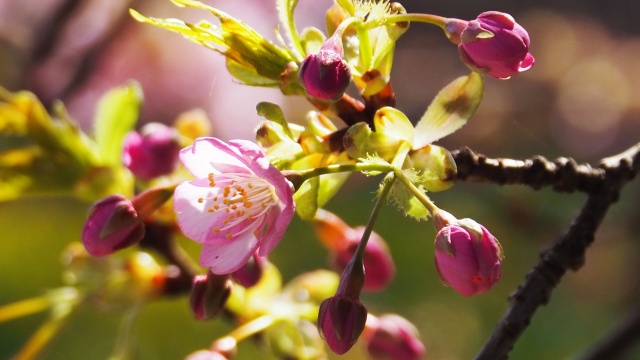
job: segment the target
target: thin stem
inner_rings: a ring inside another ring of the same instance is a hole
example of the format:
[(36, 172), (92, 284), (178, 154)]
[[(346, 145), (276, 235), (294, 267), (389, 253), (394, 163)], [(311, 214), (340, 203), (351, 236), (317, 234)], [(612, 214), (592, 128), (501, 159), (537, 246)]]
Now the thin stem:
[(390, 192), (392, 187), (395, 180), (395, 175), (391, 173), (384, 178), (383, 183), (384, 184), (379, 194), (371, 214), (366, 225), (362, 235), (361, 240), (356, 251), (355, 255), (357, 262), (362, 262), (363, 257), (365, 249), (378, 216), (383, 204), (386, 200)]
[(406, 14), (399, 14), (389, 15), (384, 18), (381, 22), (367, 22), (363, 24), (365, 28), (369, 27), (373, 28), (374, 27), (382, 26), (396, 23), (401, 22), (419, 22), (426, 23), (438, 26), (444, 30), (449, 19), (445, 17), (430, 14), (412, 13)]
[(0, 307), (0, 323), (8, 321), (25, 316), (37, 313), (49, 309), (52, 305), (48, 295), (41, 295), (33, 298), (22, 300)]
[(276, 322), (277, 318), (271, 315), (264, 315), (257, 318), (238, 327), (229, 333), (226, 337), (230, 337), (234, 339), (238, 342), (251, 336), (267, 328)]
[(426, 194), (413, 184), (406, 176), (401, 170), (397, 169), (395, 171), (395, 175), (399, 181), (403, 183), (412, 193), (427, 209), (432, 216), (439, 209), (426, 195)]
[(388, 164), (371, 164), (358, 163), (354, 164), (336, 164), (323, 167), (299, 171), (297, 171), (297, 175), (301, 177), (302, 181), (305, 181), (311, 178), (323, 175), (345, 172), (382, 172), (384, 173), (393, 172), (395, 168)]

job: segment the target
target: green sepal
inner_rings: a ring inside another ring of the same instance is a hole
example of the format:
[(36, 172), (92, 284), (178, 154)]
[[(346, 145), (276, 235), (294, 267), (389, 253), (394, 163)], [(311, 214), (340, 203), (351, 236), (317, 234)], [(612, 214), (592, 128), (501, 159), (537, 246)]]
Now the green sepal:
[(473, 72), (468, 76), (463, 76), (456, 79), (443, 88), (437, 95), (415, 127), (415, 133), (413, 145), (414, 149), (421, 148), (450, 134), (460, 129), (475, 112), (483, 96), (483, 79), (482, 75)]
[(133, 130), (138, 120), (140, 110), (143, 99), (142, 91), (139, 84), (135, 82), (131, 82), (124, 86), (113, 88), (103, 95), (99, 100), (94, 118), (94, 137), (98, 146), (97, 151), (102, 163), (108, 166), (116, 166), (121, 165), (122, 159), (123, 141), (127, 133)]

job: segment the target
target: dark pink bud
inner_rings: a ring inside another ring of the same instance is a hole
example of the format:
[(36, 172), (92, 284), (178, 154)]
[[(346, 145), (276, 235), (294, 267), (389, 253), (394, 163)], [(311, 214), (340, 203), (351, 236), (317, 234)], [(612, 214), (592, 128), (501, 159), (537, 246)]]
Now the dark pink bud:
[[(468, 67), (477, 72), (484, 73), (490, 76), (502, 79), (506, 79), (521, 72), (528, 70), (534, 65), (535, 59), (529, 52), (530, 39), (526, 30), (521, 26), (508, 14), (490, 10), (479, 15), (476, 20), (469, 21), (462, 31), (459, 37), (460, 42), (458, 48), (462, 60)], [(449, 36), (452, 40), (457, 40), (458, 36), (454, 34)], [(452, 26), (452, 30), (457, 27)]]
[(214, 318), (220, 314), (224, 309), (227, 300), (230, 295), (233, 285), (228, 275), (218, 275), (214, 274), (210, 271), (205, 275), (199, 275), (194, 277), (190, 297), (190, 306), (196, 318), (200, 320), (209, 320)]
[(118, 250), (132, 245), (140, 241), (144, 236), (145, 230), (143, 220), (138, 214), (133, 205), (128, 199), (121, 195), (111, 195), (93, 204), (89, 211), (89, 215), (82, 232), (82, 241), (86, 249), (91, 255), (98, 256), (108, 255)]
[[(395, 276), (395, 266), (387, 245), (381, 236), (374, 232), (372, 232), (364, 251), (363, 260), (365, 272), (364, 291), (380, 291), (386, 288), (392, 281)], [(363, 226), (354, 228), (350, 235), (344, 242), (346, 246), (334, 253), (333, 261), (335, 268), (340, 271), (344, 270), (348, 263), (355, 253), (360, 241), (365, 228)]]
[(341, 40), (337, 34), (327, 40), (323, 45), (318, 53), (310, 54), (302, 61), (299, 71), (299, 81), (309, 95), (322, 100), (336, 101), (341, 98), (351, 81), (351, 72), (349, 66), (343, 57), (343, 49)]
[(140, 133), (136, 132), (131, 132), (124, 138), (124, 146), (122, 160), (124, 165), (137, 177), (143, 180), (149, 180), (153, 178), (171, 173), (176, 167), (178, 163), (178, 155), (181, 148), (178, 138), (178, 134), (175, 129), (159, 123), (150, 123), (142, 127)]
[(321, 335), (326, 341), (332, 351), (337, 354), (344, 354), (356, 343), (360, 335), (364, 329), (367, 317), (367, 309), (359, 300), (343, 295), (338, 294), (335, 296), (324, 300), (320, 306), (318, 318), (318, 327)]
[(369, 353), (373, 359), (392, 359), (415, 360), (422, 358), (426, 351), (424, 346), (420, 340), (417, 329), (407, 320), (400, 316), (392, 314), (388, 314), (376, 318), (370, 315), (367, 321), (366, 328), (363, 337)]
[(247, 288), (251, 287), (257, 284), (261, 278), (265, 268), (268, 264), (267, 259), (258, 255), (256, 252), (243, 267), (236, 271), (231, 274), (232, 277), (235, 282), (244, 287)]
[[(328, 211), (319, 209), (313, 221), (315, 228), (316, 234), (323, 244), (328, 248), (332, 255), (332, 263), (337, 272), (343, 271), (355, 253), (360, 242), (365, 228), (361, 227), (351, 228), (344, 221), (334, 214)], [(364, 282), (364, 291), (380, 291), (387, 287), (395, 276), (395, 266), (387, 245), (381, 236), (376, 233), (372, 232), (364, 252), (363, 261), (366, 276)]]
[(435, 244), (435, 264), (442, 281), (463, 295), (469, 296), (486, 292), (499, 281), (501, 274), (501, 263), (503, 256), (501, 247), (497, 240), (481, 225), (470, 219), (462, 219), (453, 223), (445, 224), (436, 235)]

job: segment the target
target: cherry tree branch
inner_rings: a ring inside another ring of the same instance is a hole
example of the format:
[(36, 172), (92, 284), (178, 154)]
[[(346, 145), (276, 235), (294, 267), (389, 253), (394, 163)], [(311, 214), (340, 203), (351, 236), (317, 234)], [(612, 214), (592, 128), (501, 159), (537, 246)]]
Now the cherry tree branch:
[(490, 338), (475, 359), (499, 360), (507, 358), (515, 343), (528, 326), (536, 310), (550, 300), (551, 294), (567, 270), (578, 270), (584, 263), (586, 249), (594, 240), (596, 231), (611, 205), (617, 201), (621, 189), (629, 181), (633, 179), (640, 170), (640, 143), (620, 154), (603, 160), (597, 169), (592, 169), (587, 165), (578, 165), (570, 159), (561, 159), (551, 162), (539, 157), (524, 161), (505, 159), (490, 159), (466, 149), (454, 153), (454, 158), (460, 161), (458, 178), (492, 181), (502, 184), (523, 184), (538, 188), (551, 185), (556, 191), (570, 191), (579, 190), (589, 193), (589, 197), (578, 215), (565, 233), (557, 238), (550, 247), (541, 252), (539, 262), (526, 276), (524, 281), (510, 297), (510, 306)]

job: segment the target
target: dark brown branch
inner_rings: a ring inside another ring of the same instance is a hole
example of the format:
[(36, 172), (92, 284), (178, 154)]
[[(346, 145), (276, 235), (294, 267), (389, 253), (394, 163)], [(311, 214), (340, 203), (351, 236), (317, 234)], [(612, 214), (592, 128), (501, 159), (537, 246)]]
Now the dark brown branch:
[[(588, 200), (565, 234), (559, 237), (549, 248), (542, 251), (539, 262), (527, 275), (524, 281), (510, 297), (510, 306), (490, 338), (475, 359), (494, 360), (506, 359), (517, 340), (528, 326), (536, 310), (549, 301), (553, 290), (567, 270), (577, 270), (583, 265), (586, 248), (594, 241), (595, 233), (611, 205), (618, 199), (619, 192), (626, 183), (635, 177), (640, 169), (640, 143), (621, 154), (603, 160), (599, 166), (604, 175), (595, 189), (590, 189)], [(521, 166), (513, 166), (513, 172), (525, 172), (531, 167)], [(521, 176), (516, 178), (527, 180), (526, 176)], [(600, 189), (600, 193), (595, 193), (596, 188)], [(505, 181), (505, 183), (515, 183), (515, 181)], [(543, 179), (547, 172), (542, 171)], [(528, 186), (531, 182), (525, 182)], [(498, 165), (502, 162), (496, 161)], [(547, 170), (553, 173), (552, 169)]]
[(622, 359), (632, 347), (640, 342), (640, 306), (636, 306), (625, 318), (624, 320), (586, 354), (579, 359), (583, 360), (611, 360)]
[[(476, 182), (491, 182), (503, 185), (508, 184), (517, 184), (530, 186), (536, 190), (546, 186), (551, 186), (556, 192), (568, 192), (579, 191), (597, 195), (606, 189), (611, 178), (616, 177), (615, 172), (629, 172), (628, 165), (623, 164), (617, 165), (620, 161), (626, 159), (630, 161), (631, 153), (637, 154), (640, 144), (638, 144), (628, 150), (629, 154), (622, 154), (613, 158), (604, 160), (597, 169), (588, 164), (577, 164), (572, 158), (560, 158), (550, 161), (541, 156), (535, 156), (527, 160), (499, 159), (488, 158), (484, 155), (476, 153), (467, 147), (451, 152), (459, 169), (455, 179), (459, 181)], [(607, 171), (613, 172), (607, 176)]]

